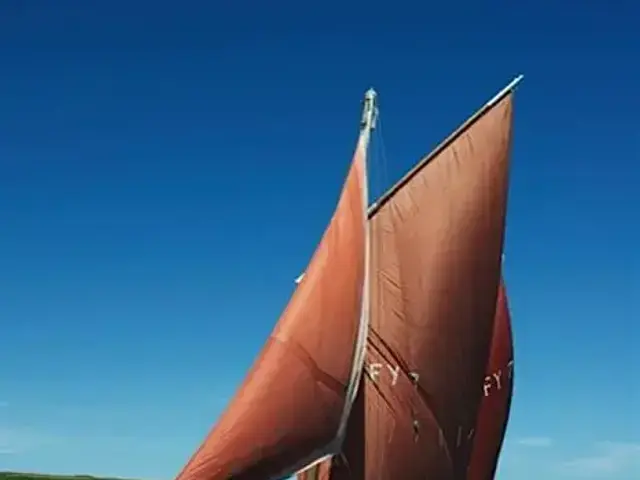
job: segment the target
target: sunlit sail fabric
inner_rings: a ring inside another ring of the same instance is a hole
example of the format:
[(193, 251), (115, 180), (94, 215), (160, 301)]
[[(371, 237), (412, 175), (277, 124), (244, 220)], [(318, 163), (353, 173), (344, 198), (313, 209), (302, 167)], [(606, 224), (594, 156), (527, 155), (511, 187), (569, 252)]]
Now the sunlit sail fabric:
[(364, 306), (366, 274), (367, 209), (365, 145), (360, 139), (337, 208), (311, 261), (302, 280), (243, 384), (213, 430), (180, 474), (178, 480), (268, 479), (285, 477), (320, 457), (340, 448), (339, 431), (344, 432), (349, 409), (354, 398), (362, 361), (356, 358), (363, 353), (367, 319)]

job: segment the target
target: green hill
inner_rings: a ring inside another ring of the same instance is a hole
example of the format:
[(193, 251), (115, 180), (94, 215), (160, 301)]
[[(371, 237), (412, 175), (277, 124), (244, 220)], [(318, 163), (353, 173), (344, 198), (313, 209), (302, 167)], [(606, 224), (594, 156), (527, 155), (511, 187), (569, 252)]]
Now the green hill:
[(5, 472), (0, 472), (0, 480), (121, 480), (123, 479), (118, 479), (99, 477), (88, 475), (53, 475), (33, 473)]

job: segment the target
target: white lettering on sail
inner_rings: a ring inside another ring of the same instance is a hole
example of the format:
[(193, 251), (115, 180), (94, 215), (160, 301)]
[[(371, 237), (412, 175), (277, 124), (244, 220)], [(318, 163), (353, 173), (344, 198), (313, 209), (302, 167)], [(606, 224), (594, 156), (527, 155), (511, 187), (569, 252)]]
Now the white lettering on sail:
[(392, 376), (391, 386), (395, 386), (396, 385), (398, 378), (400, 366), (397, 366), (394, 368), (391, 367), (391, 365), (387, 364), (387, 367)]
[(379, 376), (383, 365), (380, 363), (374, 363), (366, 365), (366, 371), (371, 380), (375, 382)]
[(494, 389), (498, 391), (502, 390), (506, 382), (510, 382), (512, 380), (513, 372), (513, 360), (510, 360), (505, 369), (499, 369), (485, 376), (483, 387), (483, 392), (485, 397), (490, 395), (490, 394)]
[(483, 389), (484, 395), (485, 397), (489, 395), (489, 393), (491, 386), (491, 376), (486, 376), (484, 380)]
[[(513, 372), (513, 359), (507, 363), (505, 368), (499, 369), (486, 375), (484, 379), (483, 387), (483, 393), (485, 397), (490, 395), (492, 391), (501, 391), (512, 380)], [(365, 371), (367, 375), (372, 381), (376, 382), (382, 378), (386, 379), (392, 387), (396, 385), (400, 377), (400, 366), (387, 363), (369, 363), (365, 365)], [(411, 379), (412, 383), (417, 386), (419, 381), (419, 374), (416, 372), (407, 372), (407, 376)], [(384, 373), (388, 371), (388, 375)]]
[(492, 376), (496, 383), (499, 390), (502, 388), (501, 382), (502, 372), (501, 370), (498, 371), (492, 374)]
[[(365, 365), (365, 371), (370, 379), (375, 382), (381, 378), (385, 378), (390, 382), (391, 386), (395, 386), (399, 379), (401, 370), (399, 365), (393, 365), (386, 363), (370, 363)], [(419, 374), (415, 372), (408, 372), (408, 376), (412, 379), (412, 383), (418, 384)], [(382, 375), (386, 370), (388, 374)]]

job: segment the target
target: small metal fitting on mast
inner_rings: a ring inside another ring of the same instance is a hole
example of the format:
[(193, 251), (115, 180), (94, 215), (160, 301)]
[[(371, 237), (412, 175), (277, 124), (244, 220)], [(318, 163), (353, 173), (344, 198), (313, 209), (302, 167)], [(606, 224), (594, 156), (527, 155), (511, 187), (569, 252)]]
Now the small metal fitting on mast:
[(366, 92), (364, 98), (363, 107), (363, 111), (360, 126), (361, 130), (367, 129), (374, 130), (375, 128), (378, 111), (377, 102), (377, 93), (373, 88), (369, 88)]

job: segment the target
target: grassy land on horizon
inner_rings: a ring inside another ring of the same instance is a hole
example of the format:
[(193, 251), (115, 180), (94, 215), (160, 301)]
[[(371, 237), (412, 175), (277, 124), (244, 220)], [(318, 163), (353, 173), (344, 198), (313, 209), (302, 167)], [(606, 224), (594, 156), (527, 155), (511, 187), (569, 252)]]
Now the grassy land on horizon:
[(90, 475), (81, 474), (73, 475), (63, 475), (34, 473), (12, 472), (4, 472), (0, 471), (0, 480), (124, 480), (119, 478), (101, 477)]

